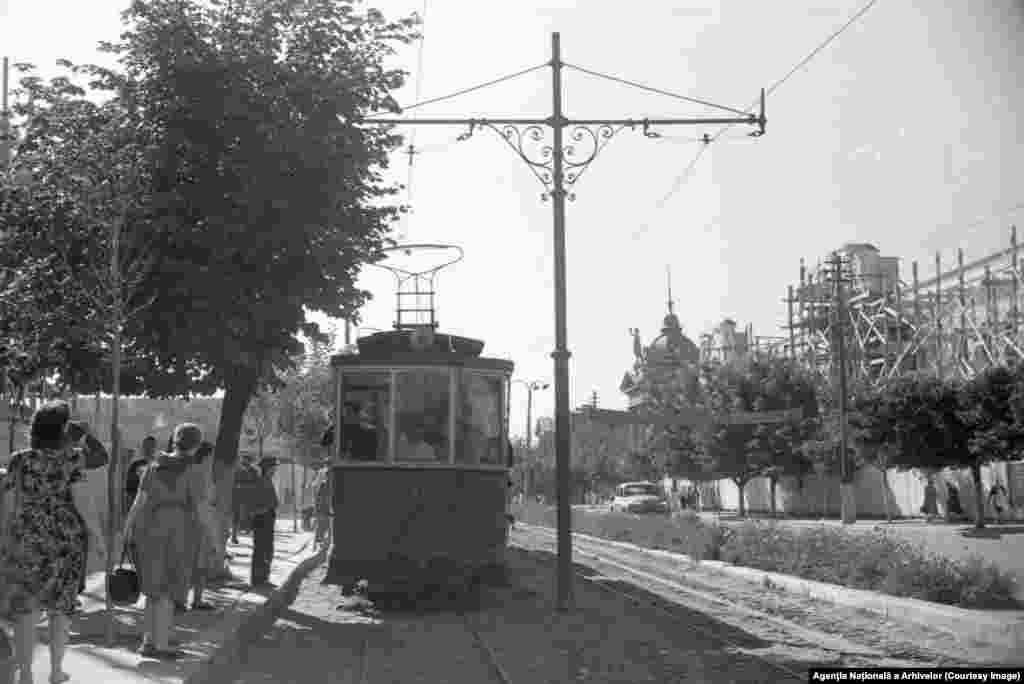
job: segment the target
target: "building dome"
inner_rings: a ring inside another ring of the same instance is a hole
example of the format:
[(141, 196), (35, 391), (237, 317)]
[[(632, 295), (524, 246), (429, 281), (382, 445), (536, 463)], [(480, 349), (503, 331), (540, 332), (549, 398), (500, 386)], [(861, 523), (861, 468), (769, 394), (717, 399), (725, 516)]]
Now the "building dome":
[(691, 340), (683, 334), (678, 317), (671, 311), (665, 316), (661, 333), (651, 344), (648, 348), (646, 358), (648, 364), (655, 365), (678, 365), (682, 363), (697, 364), (701, 356), (698, 346)]

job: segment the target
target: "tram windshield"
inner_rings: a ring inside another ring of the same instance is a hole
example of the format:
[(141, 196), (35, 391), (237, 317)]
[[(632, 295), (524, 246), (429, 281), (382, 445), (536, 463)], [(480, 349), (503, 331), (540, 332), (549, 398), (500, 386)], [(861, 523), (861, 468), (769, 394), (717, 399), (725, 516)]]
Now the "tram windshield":
[(456, 463), (499, 465), (503, 464), (504, 445), (502, 441), (502, 426), (504, 414), (503, 403), (503, 378), (466, 371), (461, 374), (459, 393), (460, 407), (456, 445)]
[(397, 435), (395, 461), (432, 462), (449, 462), (449, 432), (451, 379), (449, 369), (399, 371), (396, 375), (396, 389), (397, 399), (395, 420)]
[(385, 461), (388, 449), (388, 422), (390, 398), (390, 377), (388, 373), (354, 371), (344, 375), (344, 390), (342, 444), (342, 459), (358, 461)]

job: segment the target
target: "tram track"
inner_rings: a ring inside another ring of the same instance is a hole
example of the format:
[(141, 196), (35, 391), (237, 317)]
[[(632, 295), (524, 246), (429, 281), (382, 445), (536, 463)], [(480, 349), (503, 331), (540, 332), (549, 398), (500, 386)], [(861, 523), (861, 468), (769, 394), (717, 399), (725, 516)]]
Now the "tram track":
[[(890, 655), (882, 650), (852, 642), (845, 638), (803, 625), (736, 602), (686, 584), (652, 560), (637, 557), (625, 551), (603, 547), (597, 542), (573, 537), (573, 554), (600, 574), (593, 576), (574, 568), (574, 573), (586, 586), (654, 611), (730, 649), (743, 650), (737, 643), (718, 630), (694, 623), (693, 614), (685, 615), (683, 611), (696, 611), (725, 626), (753, 633), (787, 647), (812, 651), (831, 665), (848, 667), (875, 664)], [(539, 544), (517, 543), (523, 548), (550, 552), (556, 538), (555, 532), (546, 528), (517, 524)], [(790, 678), (805, 680), (806, 674), (756, 654), (766, 665)], [(610, 586), (608, 579), (623, 582), (618, 586)], [(904, 661), (907, 667), (921, 664)], [(645, 586), (626, 590), (637, 583)]]

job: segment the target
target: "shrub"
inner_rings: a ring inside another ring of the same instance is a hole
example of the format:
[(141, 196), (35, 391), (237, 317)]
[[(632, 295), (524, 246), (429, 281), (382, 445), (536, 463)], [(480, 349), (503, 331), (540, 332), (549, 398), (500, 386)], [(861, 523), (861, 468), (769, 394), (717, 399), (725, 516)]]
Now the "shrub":
[[(881, 532), (869, 533), (852, 533), (833, 527), (794, 528), (768, 521), (747, 521), (737, 525), (707, 523), (691, 512), (668, 517), (573, 511), (573, 531), (595, 536), (684, 554), (699, 560), (717, 560), (822, 582), (968, 608), (989, 609), (1021, 608), (1015, 597), (1015, 578), (977, 556), (962, 562), (925, 552), (919, 547)], [(526, 522), (553, 527), (556, 513), (552, 507), (526, 502), (515, 515)]]

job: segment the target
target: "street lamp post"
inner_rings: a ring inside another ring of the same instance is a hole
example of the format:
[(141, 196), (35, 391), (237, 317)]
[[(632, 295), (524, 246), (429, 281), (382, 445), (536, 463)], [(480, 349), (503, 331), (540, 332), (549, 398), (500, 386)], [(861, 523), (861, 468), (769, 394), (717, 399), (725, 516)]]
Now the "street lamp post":
[[(538, 390), (545, 390), (549, 387), (549, 383), (538, 381), (526, 381), (517, 379), (512, 382), (523, 384), (527, 388), (528, 394), (526, 429), (526, 450), (529, 455), (532, 445), (532, 392)], [(524, 469), (524, 485), (523, 490), (524, 498), (529, 497), (529, 471)]]

